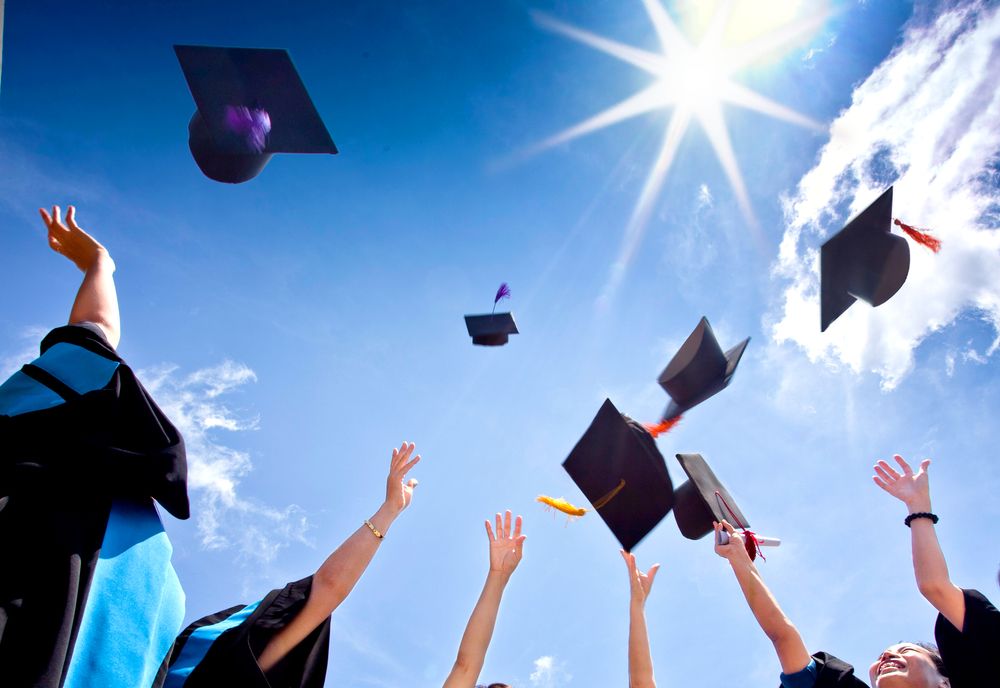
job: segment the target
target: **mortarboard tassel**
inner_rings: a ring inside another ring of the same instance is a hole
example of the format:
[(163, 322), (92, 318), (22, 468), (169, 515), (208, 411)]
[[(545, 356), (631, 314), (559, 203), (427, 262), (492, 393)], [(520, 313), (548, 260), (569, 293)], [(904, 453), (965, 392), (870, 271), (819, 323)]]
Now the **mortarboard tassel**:
[[(572, 517), (581, 517), (587, 513), (587, 509), (574, 506), (563, 498), (552, 498), (545, 495), (539, 495), (535, 500), (547, 506), (562, 512)], [(626, 485), (625, 479), (620, 479), (619, 483), (607, 493), (593, 503), (594, 509), (600, 509), (612, 500)]]
[(587, 513), (586, 509), (574, 506), (563, 498), (554, 498), (544, 495), (539, 495), (535, 500), (549, 507), (555, 509), (572, 517), (580, 517)]
[(916, 242), (928, 248), (936, 254), (941, 250), (942, 245), (941, 241), (932, 235), (928, 230), (917, 228), (901, 222), (898, 218), (894, 220), (894, 224), (898, 226), (911, 238)]
[(642, 425), (650, 434), (653, 438), (657, 438), (659, 435), (667, 433), (679, 423), (682, 417), (680, 415), (667, 420), (662, 421), (657, 424), (646, 423)]
[(261, 153), (265, 149), (267, 136), (271, 130), (271, 122), (270, 117), (266, 110), (258, 108), (249, 108), (245, 106), (226, 106), (225, 113), (225, 122), (227, 127), (231, 132), (239, 137), (249, 150), (255, 153)]
[(506, 282), (502, 282), (497, 291), (494, 302), (493, 312), (495, 312), (496, 304), (502, 299), (507, 298), (509, 299), (511, 295), (511, 291), (508, 284)]
[(759, 553), (762, 561), (766, 561), (766, 557), (762, 553), (759, 541), (755, 533), (744, 525), (732, 509), (718, 490), (716, 490), (715, 495), (719, 503), (723, 505), (733, 519), (734, 525), (740, 529), (745, 537), (744, 544), (751, 561), (754, 561)]

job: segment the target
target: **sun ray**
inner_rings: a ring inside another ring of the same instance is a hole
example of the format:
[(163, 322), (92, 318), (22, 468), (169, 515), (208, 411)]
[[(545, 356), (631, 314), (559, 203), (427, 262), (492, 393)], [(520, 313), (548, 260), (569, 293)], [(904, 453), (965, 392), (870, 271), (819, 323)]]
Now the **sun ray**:
[(661, 74), (665, 62), (663, 56), (648, 51), (623, 44), (559, 21), (542, 12), (532, 11), (532, 17), (538, 25), (618, 58), (654, 75)]
[(562, 22), (543, 13), (533, 11), (532, 15), (539, 26), (601, 51), (652, 74), (657, 79), (651, 86), (576, 125), (546, 139), (533, 149), (549, 148), (654, 109), (673, 107), (660, 149), (647, 177), (625, 229), (620, 250), (600, 298), (605, 303), (614, 295), (641, 240), (667, 175), (675, 159), (680, 143), (693, 119), (704, 131), (734, 194), (735, 200), (747, 225), (757, 234), (758, 228), (747, 187), (743, 179), (723, 112), (723, 105), (734, 105), (808, 129), (821, 130), (823, 125), (732, 80), (732, 74), (767, 54), (798, 41), (821, 26), (831, 14), (825, 10), (779, 27), (766, 35), (737, 46), (723, 46), (731, 16), (732, 0), (723, 0), (697, 45), (692, 44), (682, 33), (660, 0), (642, 0), (661, 45), (662, 55), (630, 46)]
[(529, 150), (530, 154), (561, 144), (597, 130), (667, 105), (669, 99), (657, 83), (598, 114), (580, 123), (546, 139)]
[(819, 122), (803, 115), (736, 83), (729, 81), (725, 85), (724, 101), (756, 111), (774, 118), (780, 119), (806, 128), (810, 128), (819, 131), (824, 129), (823, 125)]

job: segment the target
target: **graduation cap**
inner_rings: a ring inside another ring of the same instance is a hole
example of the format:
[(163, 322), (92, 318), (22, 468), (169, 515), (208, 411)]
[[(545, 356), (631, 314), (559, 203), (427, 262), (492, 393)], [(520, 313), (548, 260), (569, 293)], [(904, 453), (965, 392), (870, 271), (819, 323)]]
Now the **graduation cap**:
[(189, 123), (189, 145), (194, 159), (204, 174), (211, 179), (227, 183), (241, 183), (256, 177), (275, 153), (339, 153), (286, 51), (278, 49), (257, 49), (175, 45), (175, 51), (198, 109)]
[(606, 399), (591, 424), (562, 465), (613, 533), (625, 550), (630, 551), (669, 513), (675, 502), (674, 492), (664, 459), (650, 434), (638, 423), (620, 413), (610, 400)]
[(501, 346), (508, 343), (509, 335), (519, 333), (512, 313), (495, 313), (496, 304), (502, 299), (510, 298), (510, 289), (507, 283), (501, 283), (494, 300), (494, 312), (490, 314), (464, 316), (468, 332), (472, 338), (473, 344), (487, 346)]
[(940, 251), (941, 243), (926, 231), (914, 227), (892, 218), (893, 187), (891, 187), (821, 246), (821, 331), (824, 331), (859, 298), (875, 307), (886, 302), (901, 288), (907, 277), (910, 263), (909, 245), (903, 237), (892, 234), (892, 224), (898, 226), (912, 239), (936, 252)]
[(761, 538), (749, 529), (749, 521), (740, 510), (733, 497), (700, 454), (676, 454), (677, 458), (689, 479), (677, 489), (674, 495), (674, 514), (679, 529), (684, 536), (695, 541), (713, 531), (713, 521), (720, 522), (724, 520), (743, 530), (751, 559), (755, 558), (759, 546), (781, 544), (776, 538)]
[(729, 383), (749, 341), (749, 337), (727, 351), (723, 352), (707, 319), (703, 316), (697, 326), (668, 364), (658, 378), (659, 383), (672, 399), (664, 414), (662, 426), (724, 389)]

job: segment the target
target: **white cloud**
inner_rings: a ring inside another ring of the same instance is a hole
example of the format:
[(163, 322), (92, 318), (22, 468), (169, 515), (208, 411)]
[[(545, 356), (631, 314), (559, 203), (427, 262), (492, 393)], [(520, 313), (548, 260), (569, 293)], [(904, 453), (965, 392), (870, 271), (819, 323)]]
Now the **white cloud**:
[(11, 353), (4, 356), (0, 361), (0, 381), (5, 380), (25, 364), (35, 359), (39, 354), (39, 343), (48, 331), (40, 326), (32, 326), (24, 329), (19, 335), (19, 348)]
[(550, 656), (542, 656), (534, 660), (534, 669), (529, 678), (532, 686), (536, 688), (554, 688), (569, 683), (573, 677), (566, 672), (562, 664), (556, 661), (554, 657)]
[(176, 366), (162, 366), (141, 372), (140, 377), (159, 405), (181, 432), (186, 444), (189, 471), (188, 484), (194, 503), (192, 510), (203, 545), (210, 549), (235, 547), (243, 558), (255, 561), (272, 562), (280, 549), (292, 541), (307, 542), (305, 534), (310, 527), (303, 510), (294, 505), (278, 509), (241, 496), (238, 492), (239, 481), (253, 469), (249, 453), (226, 445), (219, 435), (219, 431), (237, 432), (255, 430), (259, 419), (243, 417), (225, 405), (219, 398), (256, 379), (253, 370), (240, 363), (225, 361), (217, 366), (204, 368), (186, 376), (179, 374)]
[[(1000, 336), (1000, 208), (997, 204), (1000, 156), (1000, 8), (973, 3), (944, 12), (928, 25), (907, 27), (901, 44), (854, 91), (851, 103), (830, 126), (830, 142), (821, 150), (817, 164), (801, 179), (794, 194), (784, 199), (786, 227), (774, 269), (775, 278), (785, 283), (781, 301), (770, 315), (771, 335), (775, 343), (792, 342), (803, 348), (811, 360), (879, 374), (884, 389), (894, 388), (914, 366), (913, 351), (928, 334), (952, 324), (962, 311), (977, 310)], [(894, 183), (894, 213), (911, 224), (933, 228), (945, 246), (939, 255), (911, 243), (911, 267), (906, 284), (890, 301), (876, 309), (859, 302), (822, 334), (819, 330), (818, 247), (828, 235), (890, 185)]]

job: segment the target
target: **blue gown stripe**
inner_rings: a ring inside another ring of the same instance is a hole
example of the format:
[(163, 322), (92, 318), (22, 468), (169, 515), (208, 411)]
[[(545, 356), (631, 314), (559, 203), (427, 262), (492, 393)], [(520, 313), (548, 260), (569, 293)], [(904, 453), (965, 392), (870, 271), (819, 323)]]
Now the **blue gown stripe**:
[(257, 601), (218, 623), (201, 627), (192, 632), (185, 643), (179, 656), (170, 669), (163, 688), (181, 688), (192, 672), (207, 654), (212, 644), (227, 630), (234, 628), (247, 620), (261, 602)]
[(151, 498), (143, 500), (117, 500), (113, 503), (99, 559), (96, 567), (64, 688), (84, 688), (94, 686), (105, 688), (134, 688), (151, 685), (183, 624), (185, 595), (171, 563), (172, 548)]
[(83, 394), (106, 386), (120, 363), (111, 360), (78, 346), (64, 342), (59, 342), (48, 349), (46, 353), (32, 363), (47, 371), (79, 394)]
[[(119, 364), (76, 345), (60, 342), (49, 348), (46, 353), (31, 363), (51, 374), (78, 393), (82, 394), (105, 387), (111, 379)], [(18, 370), (0, 386), (0, 415), (13, 416), (58, 406), (63, 402), (62, 397)]]
[(17, 371), (0, 386), (0, 415), (14, 416), (57, 406), (64, 403), (62, 398), (50, 389), (21, 372)]

